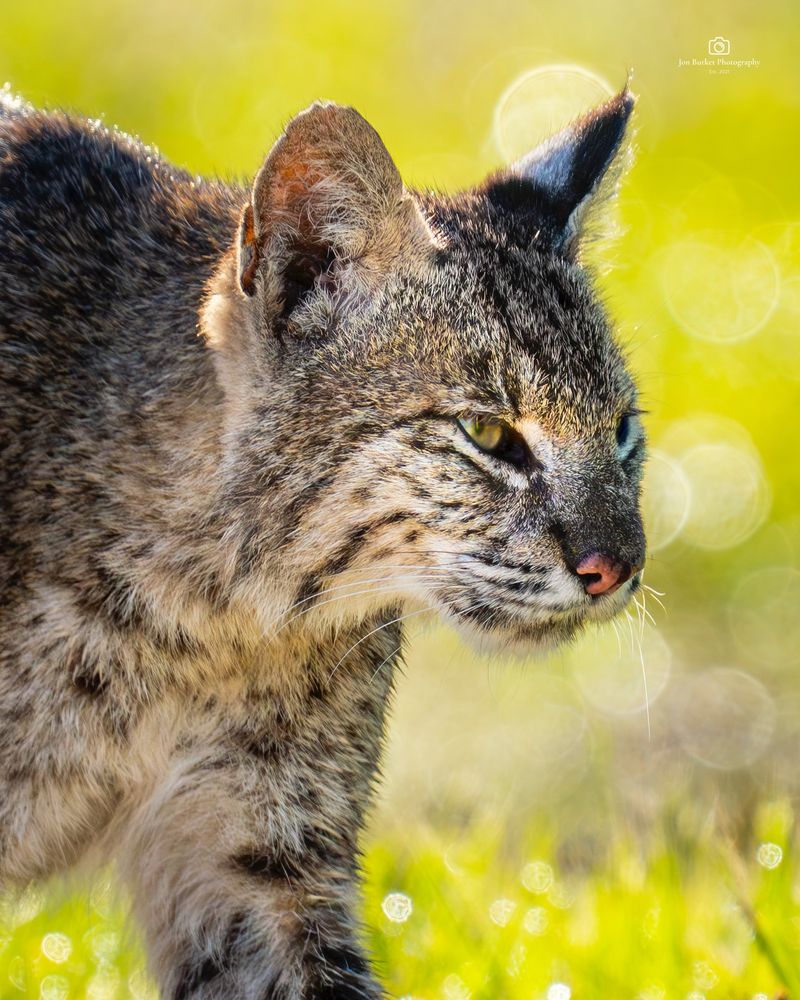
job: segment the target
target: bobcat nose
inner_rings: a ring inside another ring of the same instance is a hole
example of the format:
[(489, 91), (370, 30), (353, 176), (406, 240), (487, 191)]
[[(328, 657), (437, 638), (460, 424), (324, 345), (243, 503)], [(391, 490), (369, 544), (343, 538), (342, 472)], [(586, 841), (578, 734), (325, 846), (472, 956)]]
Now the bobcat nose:
[(579, 576), (587, 594), (594, 596), (613, 593), (621, 587), (633, 574), (633, 568), (630, 564), (617, 561), (604, 553), (594, 552), (582, 558), (575, 568), (575, 572)]

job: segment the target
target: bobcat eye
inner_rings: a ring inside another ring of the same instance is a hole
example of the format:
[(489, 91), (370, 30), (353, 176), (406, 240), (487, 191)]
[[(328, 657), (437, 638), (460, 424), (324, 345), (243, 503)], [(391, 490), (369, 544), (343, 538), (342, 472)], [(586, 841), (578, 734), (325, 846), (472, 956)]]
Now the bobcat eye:
[(619, 420), (616, 431), (617, 454), (619, 459), (623, 461), (631, 454), (634, 449), (637, 440), (636, 427), (636, 421), (639, 411), (624, 413)]
[(457, 419), (457, 424), (474, 445), (483, 451), (497, 458), (519, 466), (524, 465), (528, 457), (528, 450), (522, 435), (502, 420), (490, 418), (474, 417)]

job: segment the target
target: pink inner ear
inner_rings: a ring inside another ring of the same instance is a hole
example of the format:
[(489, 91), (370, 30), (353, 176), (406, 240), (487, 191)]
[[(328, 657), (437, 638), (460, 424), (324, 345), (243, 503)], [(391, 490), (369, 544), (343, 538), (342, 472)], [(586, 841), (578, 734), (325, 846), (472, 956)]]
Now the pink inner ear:
[(248, 295), (256, 294), (258, 274), (270, 275), (270, 301), (281, 305), (277, 323), (287, 323), (293, 310), (315, 289), (330, 288), (344, 272), (332, 266), (338, 257), (365, 264), (346, 273), (361, 286), (378, 281), (399, 259), (426, 263), (434, 244), (431, 232), (411, 198), (405, 195), (400, 175), (375, 130), (353, 109), (330, 105), (316, 105), (293, 120), (273, 148), (255, 180), (252, 195), (252, 230), (245, 223), (241, 229), (239, 265), (241, 286)]
[(304, 220), (308, 222), (307, 209), (311, 196), (313, 187), (321, 181), (324, 175), (318, 170), (313, 170), (309, 164), (301, 161), (293, 161), (284, 165), (279, 171), (272, 188), (269, 207), (277, 214), (290, 217), (295, 225), (300, 229)]

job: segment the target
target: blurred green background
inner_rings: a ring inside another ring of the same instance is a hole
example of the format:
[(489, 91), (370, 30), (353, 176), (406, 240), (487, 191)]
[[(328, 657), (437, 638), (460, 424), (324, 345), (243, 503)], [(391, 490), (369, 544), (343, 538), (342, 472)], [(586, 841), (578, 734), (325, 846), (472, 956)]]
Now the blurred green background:
[[(799, 6), (788, 0), (622, 4), (621, 0), (488, 4), (449, 0), (341, 1), (334, 4), (165, 0), (6, 0), (2, 8), (0, 78), (36, 104), (68, 107), (133, 132), (191, 171), (248, 177), (290, 115), (320, 96), (354, 104), (377, 126), (409, 184), (447, 188), (469, 185), (623, 83), (630, 68), (638, 95), (636, 159), (609, 214), (619, 235), (593, 242), (586, 253), (642, 384), (652, 451), (645, 498), (652, 553), (646, 573), (646, 607), (545, 662), (487, 663), (440, 630), (415, 636), (396, 700), (383, 790), (366, 843), (368, 939), (392, 994), (410, 1000), (625, 998), (642, 1000), (800, 997), (800, 861), (794, 815), (800, 789), (800, 533), (796, 432), (800, 387)], [(0, 897), (0, 997), (154, 997), (111, 881), (87, 886), (78, 878), (70, 887)], [(710, 38), (729, 51), (727, 64), (708, 54)]]

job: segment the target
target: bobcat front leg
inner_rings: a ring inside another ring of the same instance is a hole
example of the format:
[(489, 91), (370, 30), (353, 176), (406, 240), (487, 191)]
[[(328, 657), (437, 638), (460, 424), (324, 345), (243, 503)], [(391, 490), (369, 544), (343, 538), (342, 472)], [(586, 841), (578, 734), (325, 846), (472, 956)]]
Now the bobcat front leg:
[(189, 721), (190, 743), (176, 753), (169, 773), (132, 818), (129, 843), (122, 848), (122, 863), (132, 884), (136, 909), (143, 923), (158, 980), (166, 1000), (369, 1000), (383, 996), (356, 942), (357, 838), (378, 756), (388, 681), (381, 675), (368, 687), (352, 687), (342, 676), (335, 687), (313, 679), (302, 696), (266, 692), (234, 706), (217, 704), (207, 716)]

